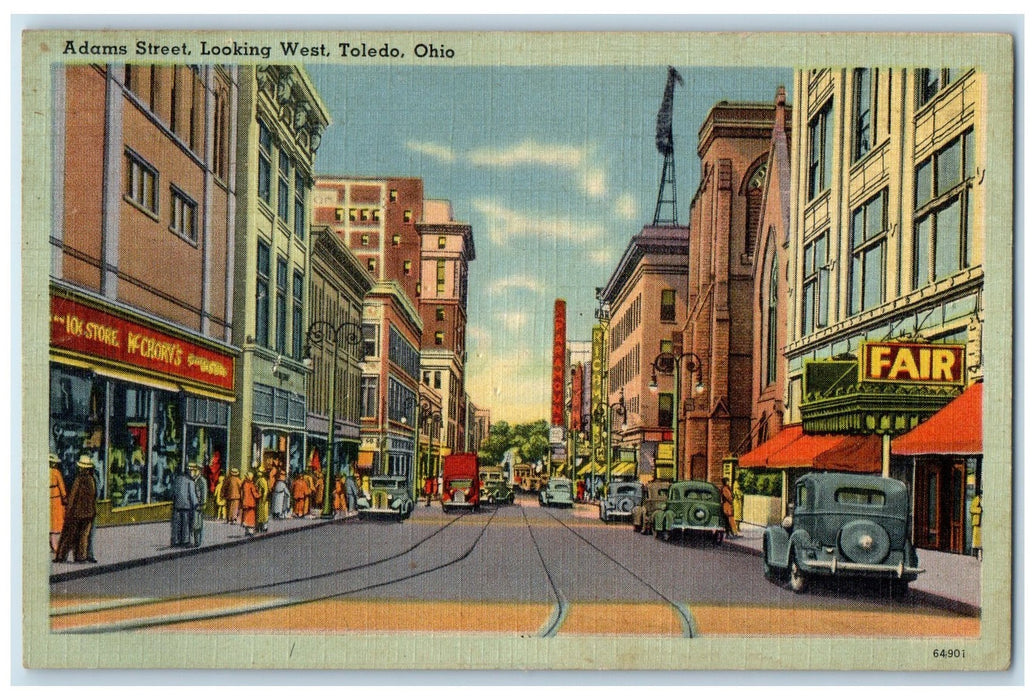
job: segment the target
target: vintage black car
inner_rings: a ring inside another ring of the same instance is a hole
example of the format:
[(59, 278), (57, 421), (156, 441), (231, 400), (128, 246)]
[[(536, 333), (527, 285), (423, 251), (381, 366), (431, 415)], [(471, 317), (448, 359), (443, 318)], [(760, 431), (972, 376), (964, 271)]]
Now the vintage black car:
[(676, 482), (668, 489), (668, 496), (664, 504), (653, 514), (652, 525), (655, 537), (667, 540), (674, 534), (701, 534), (711, 537), (717, 544), (723, 541), (725, 527), (721, 495), (717, 487), (709, 482), (691, 480)]
[(634, 531), (650, 535), (655, 512), (664, 507), (671, 482), (658, 480), (647, 483), (641, 502), (633, 507), (631, 518)]
[(480, 501), (490, 504), (509, 504), (514, 502), (514, 489), (505, 478), (501, 468), (480, 470)]
[(606, 522), (616, 519), (628, 519), (632, 517), (633, 508), (639, 505), (643, 499), (643, 485), (638, 482), (612, 482), (611, 487), (605, 497), (601, 498), (599, 505), (599, 518)]
[(924, 570), (920, 568), (917, 553), (908, 536), (910, 509), (908, 490), (903, 482), (872, 475), (832, 473), (807, 474), (796, 481), (794, 488), (794, 510), (781, 524), (768, 527), (763, 534), (763, 562), (765, 576), (772, 580), (786, 580), (794, 592), (804, 592), (810, 576), (858, 576), (886, 578), (893, 581), (898, 592), (903, 592)]
[(401, 521), (409, 517), (415, 505), (410, 495), (406, 479), (399, 476), (375, 476), (370, 478), (370, 494), (362, 493), (357, 500), (358, 518), (363, 519), (370, 517), (386, 516)]

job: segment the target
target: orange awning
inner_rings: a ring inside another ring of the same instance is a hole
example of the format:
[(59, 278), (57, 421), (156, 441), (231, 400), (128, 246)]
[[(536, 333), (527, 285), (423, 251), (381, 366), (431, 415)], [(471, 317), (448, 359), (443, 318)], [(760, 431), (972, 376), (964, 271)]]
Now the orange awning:
[(769, 458), (776, 452), (781, 450), (802, 435), (802, 425), (794, 425), (782, 430), (772, 438), (739, 457), (739, 467), (749, 468), (765, 467), (769, 466)]
[(740, 457), (739, 466), (745, 468), (808, 468), (826, 470), (865, 473), (879, 473), (881, 469), (881, 439), (879, 435), (823, 434), (804, 434), (801, 425), (794, 425), (784, 429), (773, 438)]
[(978, 382), (972, 385), (930, 418), (909, 432), (892, 440), (892, 453), (900, 455), (947, 454), (956, 455), (983, 455), (982, 404), (982, 383)]
[(360, 468), (370, 468), (373, 464), (374, 451), (360, 451), (357, 456), (356, 466)]

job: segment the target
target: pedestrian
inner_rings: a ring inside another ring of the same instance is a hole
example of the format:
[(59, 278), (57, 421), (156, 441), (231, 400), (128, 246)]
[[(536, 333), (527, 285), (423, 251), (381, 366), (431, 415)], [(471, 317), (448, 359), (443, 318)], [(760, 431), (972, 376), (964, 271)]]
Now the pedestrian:
[(193, 478), (184, 470), (178, 470), (174, 477), (172, 487), (171, 547), (186, 547), (191, 545), (195, 510), (198, 502), (197, 493)]
[(324, 501), (324, 492), (325, 484), (323, 475), (321, 470), (316, 470), (314, 475), (313, 494), (313, 501), (315, 508), (322, 512)]
[(736, 524), (734, 520), (733, 501), (733, 493), (728, 478), (723, 478), (721, 491), (722, 507), (725, 523), (725, 529), (726, 535), (734, 537), (738, 535)]
[(333, 499), (333, 507), (336, 512), (344, 512), (347, 508), (346, 487), (345, 485), (346, 477), (343, 476), (335, 481)]
[(240, 478), (240, 470), (235, 467), (230, 470), (230, 475), (225, 479), (223, 487), (223, 495), (227, 505), (227, 523), (238, 523), (240, 516), (242, 493), (242, 482)]
[(68, 495), (64, 521), (54, 561), (59, 563), (66, 562), (69, 551), (73, 551), (74, 561), (78, 563), (88, 562), (97, 563), (89, 549), (89, 542), (96, 510), (97, 486), (92, 458), (84, 454), (77, 461), (77, 474)]
[(242, 497), (241, 502), (242, 506), (241, 521), (244, 528), (246, 537), (253, 537), (256, 524), (256, 514), (259, 497), (259, 492), (255, 482), (255, 475), (254, 471), (250, 470), (246, 474), (246, 478), (242, 485)]
[(289, 510), (291, 498), (291, 494), (283, 477), (283, 473), (278, 471), (277, 476), (272, 489), (271, 504), (272, 514), (274, 518), (281, 519), (285, 517)]
[(358, 497), (358, 492), (359, 490), (354, 475), (350, 475), (346, 481), (346, 491), (347, 509), (349, 513), (357, 511)]
[(578, 480), (576, 487), (576, 500), (582, 503), (585, 499), (585, 494), (586, 486), (584, 480)]
[(191, 543), (194, 548), (200, 548), (202, 540), (204, 521), (204, 510), (208, 501), (209, 487), (209, 481), (206, 476), (202, 475), (201, 470), (198, 464), (192, 462), (188, 466), (188, 470), (194, 484), (198, 502), (195, 508), (192, 525), (192, 534)]
[(222, 476), (221, 459), (221, 453), (217, 449), (213, 454), (205, 471), (205, 476), (207, 480), (209, 494), (214, 495), (217, 493), (218, 483)]
[(214, 493), (216, 506), (216, 519), (220, 521), (227, 521), (227, 503), (223, 489), (225, 481), (225, 476), (221, 474), (218, 478)]
[(295, 476), (292, 482), (291, 490), (294, 506), (294, 517), (301, 518), (308, 514), (308, 506), (309, 488), (307, 480), (301, 474)]
[(270, 490), (269, 483), (266, 477), (266, 471), (265, 467), (259, 467), (258, 474), (255, 483), (259, 495), (256, 510), (256, 527), (259, 532), (267, 532), (271, 508), (270, 497)]
[(436, 491), (437, 482), (436, 478), (432, 476), (427, 476), (424, 482), (423, 490), (425, 497), (425, 506), (430, 507), (432, 499)]
[(315, 480), (311, 470), (306, 470), (303, 474), (303, 479), (305, 480), (307, 487), (307, 493), (305, 497), (305, 505), (304, 507), (305, 515), (309, 515), (312, 509), (315, 492)]
[(52, 554), (57, 552), (57, 544), (65, 521), (65, 510), (68, 499), (63, 476), (59, 468), (60, 460), (56, 454), (52, 453), (49, 455), (50, 477), (50, 483), (49, 487), (50, 495), (50, 518), (49, 547)]

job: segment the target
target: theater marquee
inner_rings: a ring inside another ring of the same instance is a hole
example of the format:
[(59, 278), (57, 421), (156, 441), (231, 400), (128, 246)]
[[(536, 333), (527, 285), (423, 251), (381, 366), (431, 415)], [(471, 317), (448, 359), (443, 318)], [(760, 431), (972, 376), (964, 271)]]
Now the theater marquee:
[(965, 379), (965, 346), (957, 345), (916, 343), (877, 342), (863, 344), (860, 355), (860, 382), (888, 382), (963, 386)]

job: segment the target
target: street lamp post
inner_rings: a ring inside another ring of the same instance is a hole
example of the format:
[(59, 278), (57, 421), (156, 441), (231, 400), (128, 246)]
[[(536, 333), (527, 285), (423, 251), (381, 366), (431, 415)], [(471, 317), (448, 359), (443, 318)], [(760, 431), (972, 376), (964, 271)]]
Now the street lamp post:
[(609, 405), (603, 415), (604, 407), (598, 407), (594, 413), (594, 415), (598, 423), (603, 419), (605, 424), (604, 436), (605, 446), (605, 455), (606, 471), (605, 484), (608, 492), (610, 489), (613, 455), (612, 434), (613, 421), (612, 416), (614, 412), (623, 418), (623, 425), (626, 414), (626, 409), (624, 397), (624, 387), (621, 387), (618, 401)]
[[(652, 378), (648, 387), (652, 393), (657, 393), (658, 389), (657, 378), (658, 371), (664, 374), (674, 373), (672, 418), (673, 452), (673, 481), (679, 480), (678, 464), (680, 459), (679, 446), (678, 425), (680, 401), (681, 363), (685, 356), (689, 361), (687, 368), (691, 376), (696, 373), (699, 379), (694, 387), (694, 393), (700, 395), (704, 390), (704, 386), (701, 380), (702, 364), (700, 357), (692, 351), (684, 353), (680, 351), (659, 353), (652, 362)], [(694, 477), (691, 464), (690, 479)], [(666, 360), (672, 364), (666, 364)]]
[[(362, 344), (362, 327), (358, 324), (346, 321), (336, 326), (326, 321), (314, 321), (306, 333), (307, 350), (315, 346), (330, 345), (332, 360), (329, 386), (327, 451), (325, 459), (327, 470), (324, 486), (324, 499), (321, 515), (325, 518), (334, 518), (333, 497), (335, 461), (336, 381), (338, 350), (340, 344), (348, 349)], [(305, 363), (307, 367), (312, 367), (312, 358), (307, 356)]]
[[(442, 419), (441, 414), (426, 397), (420, 397), (416, 423), (415, 428), (415, 442), (416, 448), (415, 455), (413, 488), (414, 498), (417, 499), (418, 495), (418, 479), (421, 475), (420, 460), (420, 429), (437, 424), (441, 427)], [(429, 456), (431, 452), (431, 437), (429, 432)]]

